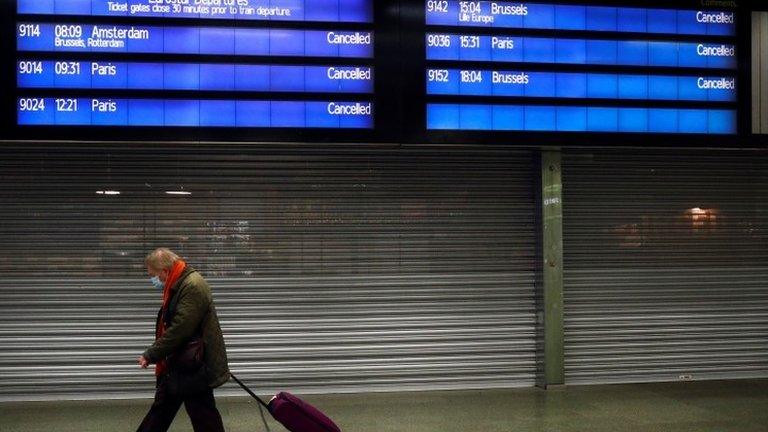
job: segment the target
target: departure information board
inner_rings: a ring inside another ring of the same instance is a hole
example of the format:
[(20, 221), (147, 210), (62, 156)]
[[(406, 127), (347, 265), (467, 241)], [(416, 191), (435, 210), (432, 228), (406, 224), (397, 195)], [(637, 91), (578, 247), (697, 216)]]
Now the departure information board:
[(429, 0), (424, 2), (426, 26), (426, 125), (428, 130), (624, 132), (730, 134), (737, 133), (737, 73), (736, 14), (732, 12), (482, 1)]
[[(119, 1), (85, 0), (18, 0), (16, 31), (17, 124), (24, 126), (95, 126), (372, 129), (375, 125), (373, 0), (268, 0), (141, 0)], [(187, 18), (182, 24), (166, 25), (171, 18)], [(87, 21), (93, 17), (119, 17), (119, 21), (101, 18), (96, 23)], [(277, 26), (264, 26), (257, 21), (281, 21)], [(228, 20), (213, 23), (210, 19)]]
[(365, 0), (17, 0), (0, 3), (0, 21), (6, 37), (0, 40), (5, 67), (0, 69), (0, 140), (99, 140), (114, 129), (121, 140), (233, 141), (375, 143), (498, 143), (514, 141), (531, 145), (561, 145), (577, 133), (611, 146), (612, 134), (626, 134), (622, 142), (642, 143), (644, 133), (661, 134), (673, 145), (685, 145), (689, 134), (705, 135), (696, 142), (716, 146), (725, 140), (735, 144), (750, 131), (747, 57), (751, 34), (744, 26), (754, 7), (696, 0), (537, 0), (531, 1), (400, 0), (396, 2)]

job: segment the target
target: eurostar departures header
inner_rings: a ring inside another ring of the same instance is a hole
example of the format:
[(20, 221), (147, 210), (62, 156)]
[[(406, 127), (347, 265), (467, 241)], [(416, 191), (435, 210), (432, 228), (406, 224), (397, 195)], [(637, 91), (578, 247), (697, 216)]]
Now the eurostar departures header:
[(259, 20), (325, 22), (350, 22), (373, 23), (373, 0), (367, 0), (18, 0), (17, 12), (21, 14), (66, 15), (93, 16), (175, 18)]

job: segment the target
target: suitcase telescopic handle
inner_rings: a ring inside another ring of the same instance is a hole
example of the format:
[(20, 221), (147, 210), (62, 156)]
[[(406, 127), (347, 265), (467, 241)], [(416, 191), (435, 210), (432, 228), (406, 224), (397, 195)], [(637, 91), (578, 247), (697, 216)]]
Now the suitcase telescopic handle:
[(267, 404), (253, 392), (233, 374), (231, 372), (230, 375), (234, 381), (238, 384), (251, 396), (258, 401), (260, 405), (259, 409), (262, 421), (267, 432), (271, 432), (271, 431), (263, 413), (261, 406), (267, 409), (267, 412), (271, 412), (268, 404)]
[(243, 383), (233, 374), (231, 372), (230, 375), (234, 381), (238, 384), (251, 396), (256, 400), (264, 407), (269, 411), (270, 409), (268, 404), (266, 403), (260, 398)]

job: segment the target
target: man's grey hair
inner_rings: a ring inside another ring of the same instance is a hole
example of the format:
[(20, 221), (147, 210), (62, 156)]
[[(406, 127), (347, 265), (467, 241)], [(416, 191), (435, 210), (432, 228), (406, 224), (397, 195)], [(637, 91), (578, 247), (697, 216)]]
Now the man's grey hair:
[(177, 261), (181, 258), (169, 249), (167, 248), (158, 248), (147, 255), (145, 259), (145, 265), (158, 270), (171, 269), (176, 261)]

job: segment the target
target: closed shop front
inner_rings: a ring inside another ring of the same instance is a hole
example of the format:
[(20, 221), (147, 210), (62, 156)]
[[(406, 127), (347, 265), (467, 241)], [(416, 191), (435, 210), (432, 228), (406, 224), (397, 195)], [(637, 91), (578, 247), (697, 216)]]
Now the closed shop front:
[(565, 375), (567, 384), (660, 381), (761, 377), (768, 377), (768, 163), (763, 152), (715, 152), (700, 150), (643, 151), (628, 149), (620, 150), (567, 151), (563, 156), (564, 212)]
[(535, 372), (535, 206), (533, 156), (529, 152), (471, 148), (434, 149), (366, 147), (178, 145), (34, 147), (5, 144), (0, 159), (0, 217), (3, 242), (0, 253), (0, 400), (150, 396), (153, 377), (135, 361), (151, 340), (160, 294), (151, 287), (142, 264), (146, 252), (165, 245), (181, 254), (211, 281), (228, 348), (231, 368), (259, 391), (321, 392), (511, 387), (533, 385)]

